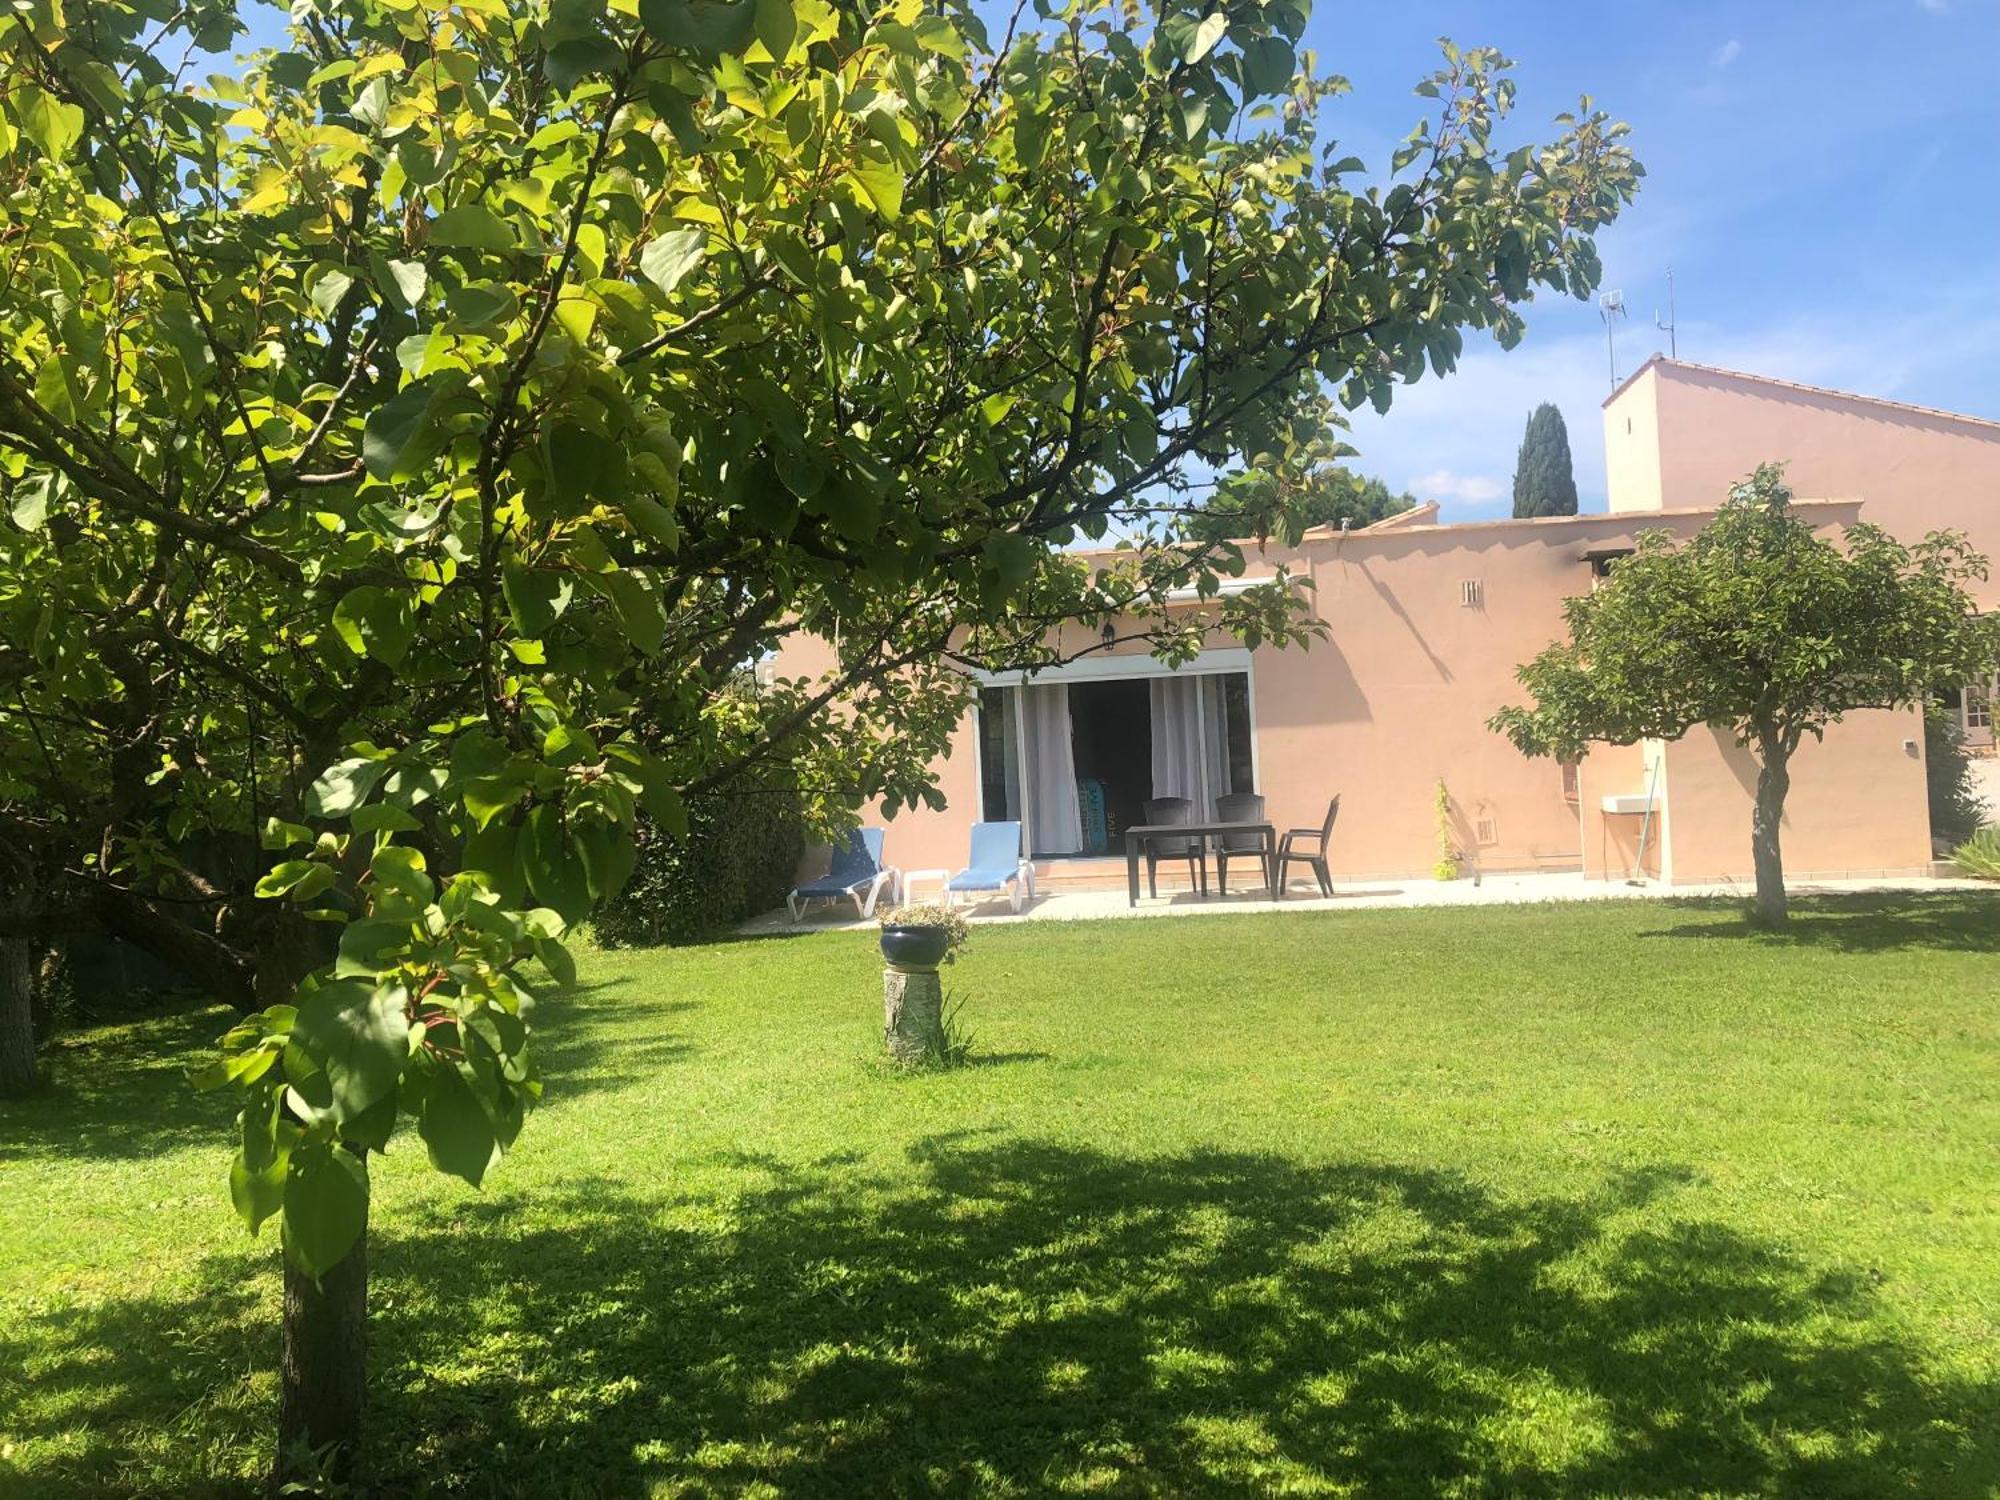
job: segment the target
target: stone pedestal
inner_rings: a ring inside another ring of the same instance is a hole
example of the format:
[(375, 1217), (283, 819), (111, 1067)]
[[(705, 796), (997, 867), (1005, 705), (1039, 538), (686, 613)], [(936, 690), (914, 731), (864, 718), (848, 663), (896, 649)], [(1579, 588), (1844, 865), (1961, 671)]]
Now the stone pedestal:
[(937, 971), (919, 972), (887, 968), (884, 972), (884, 1032), (886, 1048), (894, 1060), (905, 1065), (921, 1064), (942, 1056), (944, 1044), (942, 1021), (942, 983)]

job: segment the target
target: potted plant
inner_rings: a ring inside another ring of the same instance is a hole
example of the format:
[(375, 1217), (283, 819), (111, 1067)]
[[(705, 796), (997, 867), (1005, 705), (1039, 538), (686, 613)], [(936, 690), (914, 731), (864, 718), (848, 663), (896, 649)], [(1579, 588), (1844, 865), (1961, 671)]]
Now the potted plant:
[(890, 967), (905, 972), (933, 972), (941, 962), (950, 962), (966, 941), (969, 927), (962, 913), (940, 904), (898, 906), (880, 918), (880, 948)]

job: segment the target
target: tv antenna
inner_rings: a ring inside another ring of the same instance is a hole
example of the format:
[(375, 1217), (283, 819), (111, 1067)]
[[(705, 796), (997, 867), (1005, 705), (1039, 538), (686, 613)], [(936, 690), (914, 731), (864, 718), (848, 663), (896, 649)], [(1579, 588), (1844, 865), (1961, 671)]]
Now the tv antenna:
[(1669, 294), (1669, 306), (1667, 319), (1662, 321), (1656, 306), (1654, 318), (1656, 328), (1667, 333), (1669, 337), (1669, 358), (1677, 358), (1677, 344), (1676, 333), (1677, 317), (1674, 276), (1672, 268), (1668, 267), (1666, 272)]
[(1604, 292), (1599, 299), (1599, 311), (1607, 331), (1607, 351), (1611, 386), (1615, 389), (1618, 381), (1615, 353), (1615, 321), (1627, 315), (1622, 290)]

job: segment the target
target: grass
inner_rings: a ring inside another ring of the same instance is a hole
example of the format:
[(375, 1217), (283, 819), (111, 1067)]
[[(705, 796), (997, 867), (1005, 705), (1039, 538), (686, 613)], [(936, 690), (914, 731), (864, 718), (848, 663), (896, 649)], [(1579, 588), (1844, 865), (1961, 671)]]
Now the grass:
[[(1721, 906), (1665, 903), (989, 927), (951, 974), (980, 1042), (973, 1066), (901, 1079), (868, 1064), (878, 968), (868, 936), (832, 934), (590, 958), (582, 991), (545, 1007), (549, 1099), (484, 1194), (436, 1177), (408, 1141), (376, 1168), (372, 1449), (379, 1491), (397, 1495), (1993, 1495), (2000, 1486), (1999, 898), (1979, 894), (1806, 904), (1787, 936), (1752, 936)], [(272, 1243), (243, 1238), (224, 1196), (226, 1110), (177, 1081), (226, 1016), (208, 1009), (67, 1036), (49, 1096), (0, 1108), (0, 1495), (250, 1495), (273, 1425), (277, 1281)]]

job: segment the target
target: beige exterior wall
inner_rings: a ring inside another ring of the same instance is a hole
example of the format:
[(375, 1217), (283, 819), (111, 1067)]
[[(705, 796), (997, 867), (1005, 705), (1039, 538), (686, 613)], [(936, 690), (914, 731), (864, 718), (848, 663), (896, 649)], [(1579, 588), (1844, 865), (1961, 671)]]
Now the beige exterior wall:
[[(1250, 668), (1258, 785), (1278, 826), (1317, 826), (1332, 795), (1343, 800), (1330, 858), (1337, 878), (1424, 877), (1439, 856), (1432, 797), (1441, 778), (1451, 795), (1453, 835), (1483, 872), (1565, 869), (1625, 880), (1641, 862), (1646, 877), (1676, 883), (1750, 878), (1749, 835), (1755, 767), (1748, 754), (1711, 729), (1672, 742), (1595, 749), (1567, 787), (1561, 766), (1523, 758), (1485, 725), (1494, 710), (1518, 697), (1514, 669), (1562, 633), (1561, 601), (1592, 586), (1586, 552), (1627, 546), (1642, 527), (1690, 532), (1706, 522), (1730, 485), (1764, 459), (1788, 459), (1790, 480), (1803, 505), (1827, 530), (1866, 518), (1909, 540), (1939, 525), (1967, 529), (1981, 548), (2000, 555), (2000, 425), (1655, 359), (1616, 392), (1605, 407), (1610, 515), (1450, 525), (1405, 523), (1342, 534), (1316, 531), (1293, 550), (1250, 557), (1253, 576), (1282, 561), (1313, 582), (1315, 607), (1329, 634), (1308, 649), (1256, 651)], [(1923, 869), (1931, 858), (1920, 722), (1916, 713), (1859, 713), (1798, 753), (1783, 836), (1788, 873), (1798, 877)], [(970, 715), (936, 769), (947, 808), (904, 812), (891, 822), (887, 857), (904, 868), (960, 868), (980, 805), (976, 736)], [(776, 665), (781, 675), (816, 675), (832, 663), (824, 642), (791, 642)], [(1605, 796), (1642, 798), (1652, 788), (1652, 814), (1604, 811)], [(1076, 633), (1063, 642), (1071, 651), (1091, 644)], [(1981, 601), (2000, 603), (2000, 582)]]
[[(1830, 728), (1824, 742), (1806, 741), (1795, 756), (1781, 837), (1788, 874), (1856, 875), (1922, 873), (1931, 859), (1920, 715), (1912, 711), (1859, 713)], [(1666, 748), (1666, 780), (1671, 790), (1666, 819), (1675, 882), (1754, 881), (1750, 857), (1750, 823), (1757, 773), (1755, 758), (1722, 731), (1700, 728)]]
[[(1967, 530), (1981, 549), (2000, 557), (2000, 423), (1656, 358), (1642, 368), (1604, 403), (1609, 505), (1614, 512), (1714, 506), (1761, 461), (1782, 461), (1790, 487), (1798, 496), (1860, 500), (1862, 517), (1909, 541), (1940, 527)], [(1982, 604), (2000, 603), (2000, 584), (1989, 584)]]
[[(1658, 362), (1649, 362), (1625, 382), (1604, 408), (1603, 417), (1608, 507), (1612, 513), (1661, 510), (1665, 506), (1658, 404), (1659, 392)], [(1719, 494), (1680, 503), (1713, 505), (1721, 498)]]

